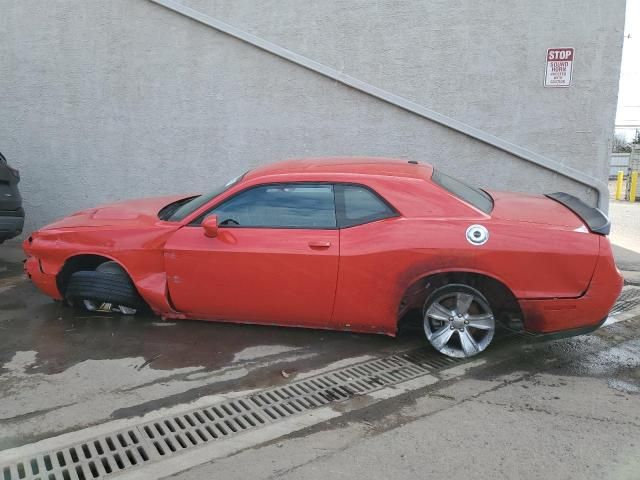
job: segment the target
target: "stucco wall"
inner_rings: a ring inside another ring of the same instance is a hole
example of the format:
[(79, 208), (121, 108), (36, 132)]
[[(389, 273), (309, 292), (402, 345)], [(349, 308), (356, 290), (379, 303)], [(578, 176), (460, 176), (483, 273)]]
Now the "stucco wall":
[[(21, 170), (28, 230), (69, 212), (113, 200), (168, 193), (201, 191), (254, 166), (284, 158), (323, 155), (380, 155), (428, 161), (468, 181), (492, 188), (536, 192), (564, 190), (594, 202), (595, 191), (448, 129), (298, 67), (145, 0), (58, 0), (0, 0), (0, 151)], [(281, 0), (184, 0), (189, 6), (394, 93), (605, 180), (608, 174), (608, 145), (613, 132), (624, 19), (624, 0), (549, 0), (463, 1)], [(546, 48), (569, 46), (576, 49), (572, 88), (543, 88)]]

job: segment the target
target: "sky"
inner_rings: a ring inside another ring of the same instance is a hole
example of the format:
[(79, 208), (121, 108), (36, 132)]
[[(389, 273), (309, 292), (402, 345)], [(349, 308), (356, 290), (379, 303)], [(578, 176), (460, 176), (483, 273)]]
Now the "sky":
[(625, 133), (628, 138), (632, 137), (636, 128), (640, 130), (640, 0), (627, 0), (626, 12), (624, 45), (622, 59), (620, 85), (618, 99), (618, 105), (616, 117), (616, 132)]

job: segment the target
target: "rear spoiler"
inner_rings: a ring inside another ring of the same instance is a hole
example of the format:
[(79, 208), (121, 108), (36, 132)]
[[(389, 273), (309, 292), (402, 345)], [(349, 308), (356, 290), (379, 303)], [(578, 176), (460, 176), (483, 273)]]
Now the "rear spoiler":
[(572, 195), (562, 192), (557, 192), (544, 195), (560, 203), (580, 217), (586, 224), (591, 232), (604, 235), (608, 235), (610, 232), (611, 223), (608, 217), (599, 209), (588, 205), (578, 198)]

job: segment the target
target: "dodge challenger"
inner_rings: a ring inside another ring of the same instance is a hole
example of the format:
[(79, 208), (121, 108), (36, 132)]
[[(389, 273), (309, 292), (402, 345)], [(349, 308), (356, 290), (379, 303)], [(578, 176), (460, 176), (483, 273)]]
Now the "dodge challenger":
[(479, 189), (468, 185), (427, 164), (411, 161), (362, 158), (290, 160), (251, 170), (206, 194), (139, 199), (80, 211), (33, 232), (24, 242), (26, 272), (35, 285), (50, 297), (90, 311), (130, 314), (149, 309), (164, 318), (182, 318), (320, 328), (396, 335), (399, 320), (412, 311), (420, 312), (427, 341), (438, 351), (451, 357), (470, 357), (487, 349), (501, 323), (536, 334), (576, 335), (597, 329), (605, 320), (623, 285), (608, 242), (609, 219), (599, 210), (568, 194), (529, 195)]

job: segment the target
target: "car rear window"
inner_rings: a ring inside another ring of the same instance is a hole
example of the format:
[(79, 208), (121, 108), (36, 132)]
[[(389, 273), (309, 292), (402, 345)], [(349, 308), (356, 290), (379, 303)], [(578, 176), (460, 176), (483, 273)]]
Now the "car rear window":
[(434, 170), (432, 177), (432, 181), (438, 185), (462, 200), (468, 203), (487, 214), (491, 212), (493, 208), (493, 201), (490, 195), (478, 188), (470, 186), (455, 178), (445, 174), (438, 170)]
[(336, 205), (336, 209), (338, 216), (338, 227), (345, 228), (366, 223), (397, 216), (397, 214), (391, 207), (374, 192), (364, 187), (356, 185), (346, 185), (336, 184), (335, 189)]

